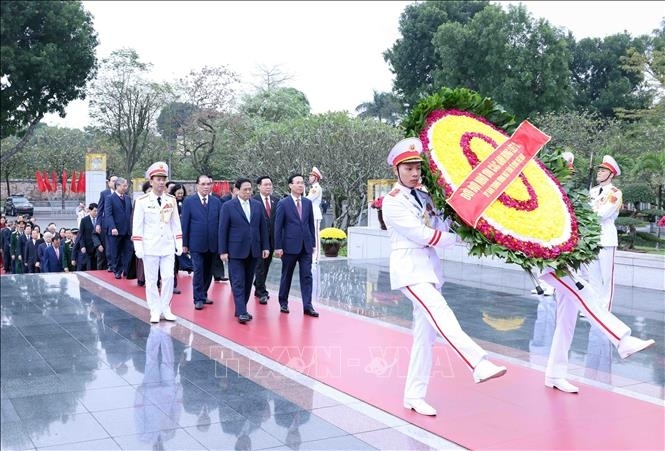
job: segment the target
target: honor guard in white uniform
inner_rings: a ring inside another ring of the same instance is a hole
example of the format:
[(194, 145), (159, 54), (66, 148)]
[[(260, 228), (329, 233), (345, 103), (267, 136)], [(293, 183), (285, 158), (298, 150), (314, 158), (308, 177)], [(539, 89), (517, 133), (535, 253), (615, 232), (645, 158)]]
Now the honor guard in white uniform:
[(323, 190), (319, 182), (323, 179), (322, 173), (315, 167), (313, 167), (310, 173), (309, 178), (310, 189), (306, 197), (312, 201), (315, 229), (315, 238), (316, 248), (314, 252), (313, 259), (315, 263), (319, 261), (320, 247), (320, 239), (319, 237), (320, 225), (323, 215), (320, 207), (322, 199)]
[[(550, 272), (544, 276), (555, 289), (556, 303), (557, 307), (555, 328), (545, 374), (545, 385), (567, 393), (579, 393), (579, 388), (566, 380), (569, 354), (579, 311), (595, 327), (603, 333), (616, 348), (620, 357), (625, 358), (654, 344), (654, 340), (644, 340), (631, 336), (631, 329), (609, 311), (613, 286), (613, 262), (614, 252), (617, 245), (617, 234), (614, 222), (621, 206), (621, 191), (611, 185), (611, 181), (614, 175), (620, 175), (620, 168), (611, 156), (606, 155), (598, 169), (597, 180), (599, 185), (590, 190), (590, 200), (593, 210), (598, 214), (602, 229), (600, 243), (603, 247), (599, 260), (592, 262), (587, 268), (588, 282), (578, 276), (576, 281), (582, 283), (583, 288), (579, 289), (572, 277), (558, 277)], [(572, 158), (566, 160), (572, 165)], [(606, 287), (605, 281), (612, 283)]]
[(436, 415), (436, 410), (425, 401), (432, 363), (432, 350), (437, 334), (441, 335), (472, 372), (476, 384), (506, 374), (506, 367), (493, 365), (487, 358), (487, 353), (464, 332), (440, 291), (443, 283), (441, 261), (436, 252), (436, 248), (444, 248), (454, 245), (458, 239), (456, 235), (448, 232), (448, 223), (434, 207), (431, 197), (420, 188), (422, 143), (418, 138), (408, 138), (396, 144), (390, 152), (387, 159), (399, 181), (383, 201), (383, 216), (389, 232), (391, 241), (390, 272), (391, 288), (400, 290), (413, 304), (413, 340), (404, 396), (404, 406), (424, 415)]
[[(145, 276), (146, 299), (150, 310), (150, 323), (158, 323), (161, 317), (169, 321), (176, 321), (176, 316), (171, 312), (170, 305), (173, 293), (174, 277), (174, 249), (177, 256), (182, 255), (182, 230), (175, 197), (166, 193), (165, 186), (168, 173), (168, 166), (163, 162), (156, 162), (147, 169), (146, 177), (152, 184), (152, 191), (138, 198), (134, 208), (132, 239), (137, 257), (143, 259)], [(161, 273), (161, 294), (157, 286), (158, 277)]]
[(600, 243), (602, 247), (596, 260), (590, 263), (587, 268), (589, 279), (599, 297), (602, 306), (607, 310), (611, 310), (614, 291), (614, 264), (616, 249), (618, 245), (618, 236), (615, 221), (619, 214), (622, 204), (622, 192), (612, 184), (613, 178), (621, 174), (620, 168), (612, 156), (605, 155), (602, 162), (598, 167), (596, 179), (598, 185), (591, 188), (589, 192), (591, 207), (598, 217), (601, 227)]

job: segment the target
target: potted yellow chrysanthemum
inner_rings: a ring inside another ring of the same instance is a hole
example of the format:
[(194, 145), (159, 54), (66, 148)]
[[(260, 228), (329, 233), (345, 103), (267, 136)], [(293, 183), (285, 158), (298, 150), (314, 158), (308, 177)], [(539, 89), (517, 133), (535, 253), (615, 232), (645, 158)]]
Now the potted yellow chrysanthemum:
[(330, 257), (337, 257), (340, 247), (345, 243), (347, 237), (344, 231), (340, 229), (332, 227), (328, 227), (320, 231), (320, 239), (322, 247), (324, 251), (325, 256)]

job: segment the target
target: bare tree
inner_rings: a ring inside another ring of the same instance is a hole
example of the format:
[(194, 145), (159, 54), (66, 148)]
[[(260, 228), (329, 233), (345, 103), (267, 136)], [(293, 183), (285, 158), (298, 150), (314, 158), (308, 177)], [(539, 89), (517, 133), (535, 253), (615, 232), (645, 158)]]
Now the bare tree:
[(166, 89), (162, 85), (149, 81), (146, 76), (151, 64), (141, 62), (135, 49), (121, 49), (115, 51), (107, 58), (102, 61), (99, 78), (93, 83), (90, 93), (90, 104), (91, 116), (103, 131), (107, 133), (119, 148), (124, 157), (123, 175), (129, 179), (134, 168), (146, 149), (152, 129), (153, 130), (155, 117), (166, 101)]

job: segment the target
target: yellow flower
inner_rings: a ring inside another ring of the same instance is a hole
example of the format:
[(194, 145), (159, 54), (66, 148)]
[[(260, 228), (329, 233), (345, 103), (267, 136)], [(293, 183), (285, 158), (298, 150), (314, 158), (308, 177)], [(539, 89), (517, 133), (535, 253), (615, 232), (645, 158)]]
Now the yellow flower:
[(332, 227), (328, 227), (320, 231), (320, 238), (323, 243), (336, 242), (341, 242), (346, 240), (347, 236), (343, 230), (336, 228)]

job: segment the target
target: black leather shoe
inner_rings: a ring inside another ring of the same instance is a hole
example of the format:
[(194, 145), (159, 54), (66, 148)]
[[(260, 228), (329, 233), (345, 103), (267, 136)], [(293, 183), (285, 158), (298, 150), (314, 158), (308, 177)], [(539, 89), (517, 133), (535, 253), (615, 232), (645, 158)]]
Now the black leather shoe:
[(145, 281), (137, 281), (137, 285), (142, 287), (145, 286)]
[(259, 302), (260, 304), (265, 305), (268, 303), (268, 297), (266, 296), (262, 296), (261, 298), (260, 296)]
[(287, 306), (283, 305), (281, 305), (280, 308), (280, 312), (282, 313), (286, 313), (286, 314), (290, 313), (290, 312)]
[(173, 294), (181, 294), (181, 290), (174, 288), (173, 290)]
[(227, 277), (222, 277), (218, 280), (223, 281), (227, 281), (230, 279)]
[(122, 277), (122, 275), (117, 273), (115, 275), (115, 279), (121, 279)]
[(204, 302), (205, 304), (210, 305), (214, 303), (211, 299), (206, 299)]
[(248, 314), (243, 314), (238, 316), (238, 321), (239, 323), (244, 324), (251, 320), (252, 319), (250, 315)]
[(305, 309), (303, 314), (314, 317), (319, 317), (319, 313), (312, 308), (308, 309)]
[(195, 303), (195, 309), (198, 310), (202, 310), (203, 308), (203, 301), (198, 301), (196, 302)]

